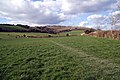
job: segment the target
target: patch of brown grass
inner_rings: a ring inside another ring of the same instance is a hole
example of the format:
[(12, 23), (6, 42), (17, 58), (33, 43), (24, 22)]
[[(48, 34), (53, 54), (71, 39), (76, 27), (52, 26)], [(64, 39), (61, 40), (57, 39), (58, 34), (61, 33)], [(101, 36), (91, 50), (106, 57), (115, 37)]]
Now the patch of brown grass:
[(98, 31), (89, 33), (88, 36), (100, 37), (107, 38), (117, 39), (120, 40), (120, 30), (115, 30), (111, 31), (109, 30), (107, 31)]

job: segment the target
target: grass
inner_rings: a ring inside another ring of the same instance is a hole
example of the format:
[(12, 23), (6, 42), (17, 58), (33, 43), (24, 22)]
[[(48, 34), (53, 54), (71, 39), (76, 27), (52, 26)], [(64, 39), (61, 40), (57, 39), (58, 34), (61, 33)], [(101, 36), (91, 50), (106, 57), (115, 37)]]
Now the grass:
[(4, 30), (27, 30), (25, 28), (18, 26), (5, 26), (4, 25), (0, 26), (0, 28), (2, 28)]
[[(23, 34), (25, 33), (10, 33), (10, 35), (13, 35), (13, 37), (6, 37), (8, 33), (2, 33), (4, 32), (0, 33), (0, 80), (119, 80), (120, 78), (120, 50), (119, 44), (120, 46), (120, 41), (116, 40), (107, 39), (82, 36), (62, 37), (58, 38), (15, 38), (14, 39), (14, 35), (19, 34)], [(25, 34), (35, 35), (45, 35), (47, 34), (35, 33), (27, 33)], [(71, 34), (77, 34), (80, 32), (76, 31), (78, 32), (71, 32)]]
[[(79, 35), (85, 31), (79, 30), (72, 30), (74, 31), (67, 32), (67, 33), (75, 35)], [(63, 32), (63, 34), (64, 34), (64, 33)]]
[(56, 36), (66, 36), (66, 34), (77, 35), (79, 35), (84, 31), (78, 30), (74, 31), (72, 31), (58, 34), (54, 34), (42, 33), (38, 33), (28, 32), (30, 33), (26, 32), (20, 32), (22, 33), (18, 32), (0, 32), (0, 38), (5, 38), (3, 39), (7, 38), (5, 39), (11, 39), (16, 37), (16, 35), (24, 36), (23, 35), (25, 34), (27, 36), (49, 36), (47, 35)]
[(0, 37), (2, 38), (6, 38), (7, 36), (8, 40), (10, 38), (15, 38), (17, 34), (18, 35), (23, 36), (25, 34), (27, 36), (47, 36), (49, 34), (45, 33), (39, 33), (27, 32), (20, 32), (22, 33), (18, 32), (0, 32)]
[(119, 64), (120, 62), (120, 58), (119, 60), (120, 56), (120, 41), (118, 40), (107, 39), (103, 38), (98, 38), (85, 36), (82, 36), (78, 37), (74, 37), (70, 38), (72, 37), (66, 38), (68, 37), (57, 39), (55, 39), (53, 40), (61, 44), (63, 44), (69, 46), (78, 50), (82, 50), (84, 52), (88, 54), (93, 55), (100, 58), (105, 59), (112, 59), (118, 61)]

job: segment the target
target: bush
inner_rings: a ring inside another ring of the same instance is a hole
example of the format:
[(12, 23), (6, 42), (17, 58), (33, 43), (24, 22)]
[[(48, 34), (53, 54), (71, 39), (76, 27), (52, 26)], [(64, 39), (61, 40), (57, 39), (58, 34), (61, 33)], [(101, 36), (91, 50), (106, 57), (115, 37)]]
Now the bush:
[(48, 37), (53, 37), (50, 35), (48, 35)]
[(87, 35), (88, 34), (95, 31), (95, 30), (91, 28), (92, 29), (87, 29), (84, 31)]

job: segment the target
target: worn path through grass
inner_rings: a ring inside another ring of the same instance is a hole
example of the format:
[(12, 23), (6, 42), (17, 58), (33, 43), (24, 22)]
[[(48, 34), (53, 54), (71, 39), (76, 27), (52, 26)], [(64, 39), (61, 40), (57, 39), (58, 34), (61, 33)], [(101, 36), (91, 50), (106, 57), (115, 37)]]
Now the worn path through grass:
[(36, 38), (8, 38), (10, 37), (4, 38), (4, 34), (3, 37), (0, 41), (1, 42), (0, 49), (0, 80), (120, 80), (120, 53), (119, 55), (120, 49), (119, 45), (120, 46), (119, 41), (110, 40), (91, 37), (82, 36), (70, 37), (50, 38), (40, 38), (42, 39)]
[(102, 59), (97, 57), (93, 55), (86, 54), (86, 53), (77, 49), (73, 48), (69, 46), (67, 46), (64, 44), (59, 43), (55, 41), (51, 41), (53, 40), (49, 41), (61, 47), (66, 50), (70, 50), (68, 51), (73, 52), (73, 55), (76, 55), (78, 59), (81, 58), (85, 61), (84, 62), (93, 67), (96, 68), (102, 69), (103, 68), (109, 68), (105, 70), (103, 70), (107, 73), (114, 71), (112, 72), (117, 71), (119, 72), (120, 70), (120, 65), (112, 62), (111, 60), (107, 59)]

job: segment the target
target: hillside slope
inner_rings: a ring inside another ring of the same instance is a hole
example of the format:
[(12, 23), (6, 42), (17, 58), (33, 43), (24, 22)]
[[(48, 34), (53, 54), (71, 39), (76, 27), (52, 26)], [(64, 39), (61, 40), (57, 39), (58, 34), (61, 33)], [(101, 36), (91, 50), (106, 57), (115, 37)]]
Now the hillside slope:
[(20, 26), (12, 25), (0, 25), (0, 31), (5, 31), (14, 32), (23, 31), (27, 31), (27, 29)]
[(76, 30), (81, 30), (82, 31), (88, 29), (90, 28), (81, 27), (69, 26), (53, 26), (55, 25), (49, 26), (37, 26), (31, 27), (27, 25), (23, 25), (19, 24), (16, 25), (12, 24), (0, 24), (0, 32), (38, 32), (43, 33), (56, 34), (64, 32), (68, 32)]

